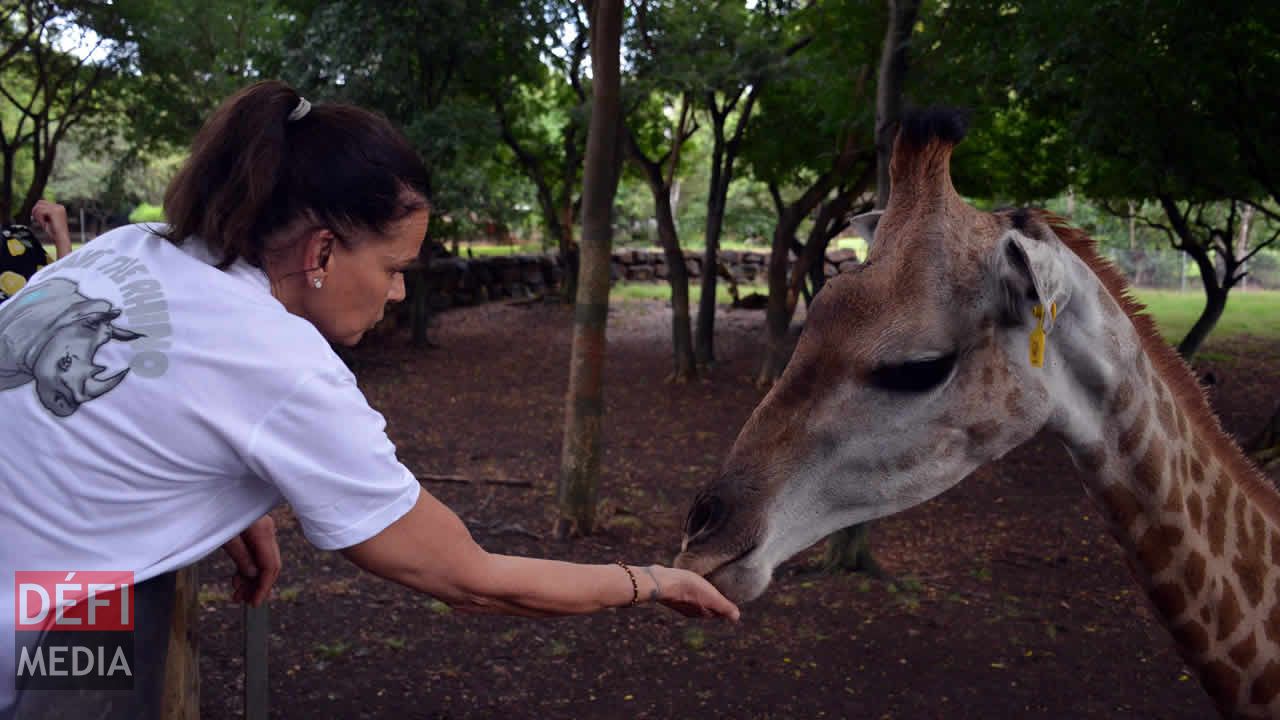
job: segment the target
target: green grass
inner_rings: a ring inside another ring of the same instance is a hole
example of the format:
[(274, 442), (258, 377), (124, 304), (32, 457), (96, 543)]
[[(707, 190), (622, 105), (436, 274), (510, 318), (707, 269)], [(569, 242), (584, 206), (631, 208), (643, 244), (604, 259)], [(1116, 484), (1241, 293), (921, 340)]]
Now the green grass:
[(469, 250), (474, 257), (481, 257), (515, 255), (538, 255), (544, 252), (542, 245), (534, 243), (505, 245), (481, 244), (469, 244), (465, 243), (460, 246), (460, 254), (465, 257)]
[[(1266, 339), (1280, 340), (1280, 291), (1236, 291), (1229, 296), (1226, 310), (1210, 337), (1221, 338), (1247, 334)], [(1154, 318), (1163, 336), (1173, 343), (1179, 341), (1195, 322), (1204, 306), (1204, 295), (1200, 292), (1182, 292), (1164, 290), (1136, 289), (1135, 294)], [(620, 282), (611, 290), (611, 299), (617, 301), (657, 300), (666, 302), (670, 297), (670, 288), (666, 282), (642, 283)], [(742, 297), (752, 292), (767, 294), (767, 288), (764, 284), (739, 285), (739, 291)], [(717, 285), (718, 304), (727, 305), (732, 301), (722, 279)], [(691, 304), (696, 305), (700, 296), (700, 285), (695, 281), (690, 282)]]
[[(1210, 339), (1246, 334), (1268, 339), (1280, 339), (1280, 291), (1244, 291), (1236, 290), (1229, 295), (1224, 313), (1211, 334)], [(1133, 295), (1147, 307), (1148, 312), (1155, 320), (1163, 336), (1171, 342), (1178, 342), (1192, 326), (1203, 310), (1205, 298), (1202, 292), (1181, 292), (1169, 290), (1136, 289)]]
[[(652, 283), (638, 283), (621, 282), (613, 287), (610, 294), (611, 300), (627, 301), (648, 300), (669, 300), (671, 293), (669, 284), (664, 281)], [(732, 299), (722, 278), (717, 283), (717, 304), (729, 305)], [(756, 285), (739, 284), (739, 296), (745, 296), (753, 292), (767, 294), (767, 288), (764, 284)], [(690, 279), (690, 306), (696, 306), (701, 296), (701, 288), (697, 281)]]
[[(865, 258), (866, 254), (866, 242), (862, 238), (849, 236), (834, 239), (829, 247), (828, 252), (833, 252), (837, 250), (852, 249), (856, 251), (860, 259)], [(771, 249), (768, 244), (753, 243), (737, 240), (721, 241), (720, 249), (731, 251), (748, 251), (768, 255)], [(681, 246), (686, 255), (694, 255), (701, 256), (704, 250), (704, 246), (696, 243), (682, 243)], [(614, 250), (643, 250), (657, 253), (663, 251), (657, 246), (629, 246), (621, 247), (615, 246)]]

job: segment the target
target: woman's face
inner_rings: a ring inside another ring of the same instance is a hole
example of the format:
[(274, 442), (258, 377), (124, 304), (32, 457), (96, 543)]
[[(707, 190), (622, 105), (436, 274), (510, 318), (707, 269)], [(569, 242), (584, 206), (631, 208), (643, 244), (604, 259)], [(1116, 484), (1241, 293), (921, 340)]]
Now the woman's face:
[(322, 288), (304, 287), (301, 296), (301, 314), (312, 322), (330, 342), (347, 346), (353, 345), (382, 318), (387, 302), (400, 302), (405, 297), (404, 270), (417, 259), (428, 225), (430, 211), (423, 209), (414, 212), (389, 226), (386, 232), (379, 237), (368, 231), (351, 238), (355, 247), (349, 249), (336, 242), (332, 244), (331, 254), (320, 275)]

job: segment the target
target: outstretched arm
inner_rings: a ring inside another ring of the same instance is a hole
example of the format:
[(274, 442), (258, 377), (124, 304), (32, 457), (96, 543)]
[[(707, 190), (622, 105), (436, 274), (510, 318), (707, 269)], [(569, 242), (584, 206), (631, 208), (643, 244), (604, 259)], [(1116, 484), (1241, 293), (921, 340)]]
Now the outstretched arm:
[(628, 572), (618, 565), (591, 565), (487, 553), (476, 543), (458, 516), (424, 490), (409, 512), (373, 538), (342, 551), (346, 557), (366, 571), (436, 597), (460, 611), (538, 617), (583, 614), (630, 604), (635, 596), (642, 602), (655, 599), (689, 616), (722, 616), (736, 620), (739, 610), (701, 577), (691, 572), (659, 566), (629, 568), (637, 583), (634, 590)]

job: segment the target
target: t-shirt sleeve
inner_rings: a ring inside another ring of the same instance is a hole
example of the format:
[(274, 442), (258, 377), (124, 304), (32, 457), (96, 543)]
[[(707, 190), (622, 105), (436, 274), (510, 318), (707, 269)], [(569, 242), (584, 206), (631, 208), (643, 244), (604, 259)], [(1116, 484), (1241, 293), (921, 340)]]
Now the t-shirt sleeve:
[(308, 375), (297, 383), (290, 394), (267, 413), (249, 438), (247, 463), (257, 475), (277, 488), (292, 507), (308, 540), (320, 549), (330, 550), (349, 547), (372, 537), (404, 515), (416, 503), (421, 488), (411, 472), (398, 461), (393, 444), (386, 435), (384, 417), (369, 406), (350, 373), (332, 371)]

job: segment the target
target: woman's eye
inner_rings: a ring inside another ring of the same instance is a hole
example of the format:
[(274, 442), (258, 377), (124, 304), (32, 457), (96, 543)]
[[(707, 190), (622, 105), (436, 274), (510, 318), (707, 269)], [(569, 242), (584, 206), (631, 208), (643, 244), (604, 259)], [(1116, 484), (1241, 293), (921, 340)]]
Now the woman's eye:
[(950, 375), (955, 365), (957, 354), (951, 353), (935, 358), (908, 361), (904, 363), (883, 365), (872, 371), (870, 378), (872, 383), (879, 388), (890, 391), (919, 393), (933, 389), (943, 383)]

